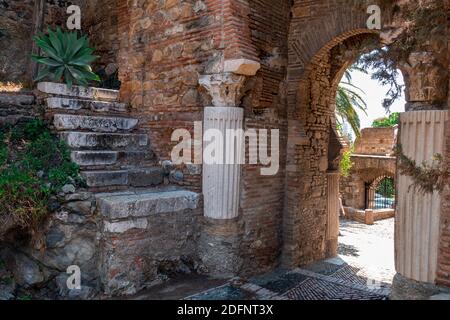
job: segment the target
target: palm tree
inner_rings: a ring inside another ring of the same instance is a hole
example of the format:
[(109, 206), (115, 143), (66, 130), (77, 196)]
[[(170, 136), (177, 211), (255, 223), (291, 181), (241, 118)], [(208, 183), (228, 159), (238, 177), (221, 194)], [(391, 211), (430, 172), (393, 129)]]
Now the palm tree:
[(344, 123), (349, 124), (356, 136), (360, 137), (360, 119), (357, 112), (358, 109), (362, 111), (367, 115), (367, 104), (361, 96), (360, 93), (364, 93), (361, 89), (352, 84), (351, 71), (355, 71), (355, 70), (367, 73), (366, 71), (354, 66), (345, 71), (345, 80), (341, 81), (338, 87), (336, 97), (336, 119), (338, 128), (342, 131)]

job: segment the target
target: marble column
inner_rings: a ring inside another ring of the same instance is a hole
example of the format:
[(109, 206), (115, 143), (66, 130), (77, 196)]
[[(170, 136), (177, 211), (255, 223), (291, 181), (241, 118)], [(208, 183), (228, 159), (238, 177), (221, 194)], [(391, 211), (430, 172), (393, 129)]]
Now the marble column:
[[(203, 170), (204, 215), (209, 218), (218, 219), (232, 219), (237, 217), (239, 213), (240, 181), (243, 150), (243, 138), (238, 131), (243, 129), (243, 109), (234, 107), (206, 107), (204, 111), (204, 130), (205, 134), (209, 130), (216, 130), (223, 138), (224, 154), (220, 155), (220, 159), (215, 158), (216, 163), (208, 163), (204, 159)], [(238, 136), (233, 140), (233, 144), (229, 143), (232, 139), (227, 139), (227, 135), (231, 132), (238, 132)], [(204, 142), (204, 151), (209, 145), (217, 143), (216, 141)], [(231, 146), (232, 150), (228, 149)]]
[[(438, 192), (431, 194), (418, 192), (411, 188), (412, 180), (409, 176), (400, 175), (398, 179), (398, 198), (395, 235), (396, 270), (404, 277), (421, 282), (434, 283), (436, 278), (440, 224), (442, 197)], [(403, 148), (403, 153), (420, 164), (424, 161), (430, 162), (435, 154), (445, 154), (445, 125), (449, 118), (449, 111), (427, 110), (402, 113), (400, 119), (400, 134), (399, 141)]]

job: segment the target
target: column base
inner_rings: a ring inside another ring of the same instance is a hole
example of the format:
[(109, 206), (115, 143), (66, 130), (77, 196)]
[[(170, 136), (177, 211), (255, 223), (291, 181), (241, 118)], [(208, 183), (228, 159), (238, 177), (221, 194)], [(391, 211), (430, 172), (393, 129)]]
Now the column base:
[(337, 256), (338, 246), (338, 239), (331, 239), (326, 241), (326, 256), (327, 258), (331, 258)]
[(202, 230), (199, 241), (199, 255), (210, 276), (221, 278), (226, 278), (236, 276), (239, 272), (242, 266), (243, 260), (240, 256), (239, 252), (239, 248), (241, 240), (241, 224), (238, 218), (227, 220), (211, 219), (204, 216)]
[(441, 300), (442, 297), (445, 297), (449, 298), (450, 290), (435, 285), (430, 283), (426, 283), (413, 280), (405, 277), (398, 273), (394, 277), (392, 285), (392, 289), (390, 297), (391, 300)]

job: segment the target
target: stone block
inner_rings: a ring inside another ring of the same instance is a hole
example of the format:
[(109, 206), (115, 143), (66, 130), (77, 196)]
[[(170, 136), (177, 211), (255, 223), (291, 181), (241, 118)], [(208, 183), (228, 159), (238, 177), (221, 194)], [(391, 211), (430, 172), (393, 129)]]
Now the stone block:
[(117, 90), (113, 90), (100, 88), (87, 87), (77, 86), (73, 86), (69, 89), (67, 85), (61, 83), (45, 82), (40, 82), (37, 87), (39, 91), (44, 93), (63, 96), (67, 96), (79, 98), (98, 100), (113, 101), (117, 101), (119, 93)]
[(126, 131), (134, 129), (138, 123), (137, 119), (130, 118), (116, 117), (83, 116), (75, 115), (68, 115), (56, 114), (54, 117), (54, 124), (57, 130), (89, 130), (95, 132), (109, 132)]
[(97, 197), (98, 208), (100, 213), (107, 219), (118, 219), (132, 217), (144, 217), (159, 214), (174, 212), (179, 212), (188, 209), (195, 209), (198, 207), (200, 198), (199, 194), (190, 191), (182, 190), (175, 190), (171, 191), (164, 191), (144, 193), (126, 193), (117, 195), (111, 194), (104, 194)]
[(46, 100), (48, 108), (53, 109), (58, 109), (71, 110), (73, 111), (85, 109), (97, 112), (126, 112), (126, 106), (124, 103), (87, 100), (72, 99), (59, 97), (51, 97)]
[(129, 134), (107, 133), (71, 132), (60, 133), (61, 138), (65, 140), (70, 148), (101, 149), (115, 149), (120, 148), (135, 149), (147, 146), (148, 142), (148, 136), (144, 134)]

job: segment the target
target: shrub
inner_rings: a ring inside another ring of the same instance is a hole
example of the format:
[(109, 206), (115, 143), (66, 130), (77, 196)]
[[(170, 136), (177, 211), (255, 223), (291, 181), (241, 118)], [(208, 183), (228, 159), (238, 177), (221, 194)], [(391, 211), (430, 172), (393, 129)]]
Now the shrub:
[(65, 82), (70, 88), (74, 82), (86, 87), (90, 81), (100, 81), (99, 76), (92, 72), (90, 64), (98, 58), (98, 57), (91, 54), (95, 51), (89, 46), (89, 42), (86, 36), (78, 37), (78, 31), (67, 32), (57, 28), (57, 32), (52, 32), (49, 28), (48, 35), (35, 36), (34, 40), (38, 46), (42, 49), (43, 56), (33, 55), (32, 59), (45, 66), (40, 71), (35, 81), (39, 81), (50, 76), (55, 81), (61, 81), (63, 78)]
[(66, 183), (81, 183), (78, 175), (79, 167), (71, 162), (69, 150), (65, 144), (52, 134), (42, 121), (34, 120), (23, 125), (5, 129), (0, 135), (0, 223), (7, 220), (13, 221), (15, 225), (24, 228), (29, 228), (33, 231), (47, 215), (50, 198), (58, 193)]
[(394, 112), (388, 117), (387, 117), (373, 121), (372, 127), (377, 128), (383, 128), (392, 127), (399, 124), (400, 118), (400, 113), (396, 112)]
[(341, 160), (340, 165), (340, 172), (343, 177), (348, 177), (350, 173), (350, 171), (353, 165), (353, 163), (351, 160), (351, 156), (354, 150), (353, 145), (349, 150), (345, 151)]

